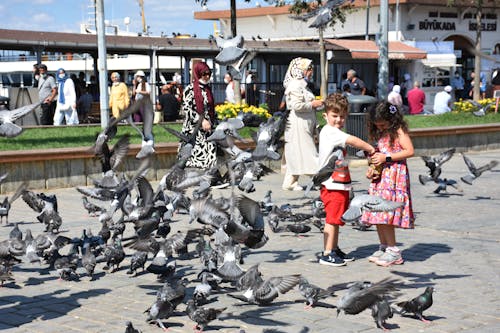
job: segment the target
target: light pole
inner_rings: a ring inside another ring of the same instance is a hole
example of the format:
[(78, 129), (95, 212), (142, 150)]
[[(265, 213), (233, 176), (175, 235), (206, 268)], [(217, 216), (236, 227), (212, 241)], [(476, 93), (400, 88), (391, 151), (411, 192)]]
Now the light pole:
[(96, 0), (96, 26), (97, 30), (98, 52), (98, 61), (99, 83), (100, 101), (100, 105), (101, 127), (105, 129), (108, 125), (109, 119), (108, 108), (107, 108), (109, 101), (108, 95), (107, 78), (107, 55), (105, 35), (104, 12), (104, 7), (103, 0)]
[(386, 99), (388, 94), (387, 89), (387, 85), (389, 76), (388, 65), (388, 4), (388, 0), (381, 0), (380, 5), (380, 33), (379, 46), (378, 75), (377, 95), (379, 99)]

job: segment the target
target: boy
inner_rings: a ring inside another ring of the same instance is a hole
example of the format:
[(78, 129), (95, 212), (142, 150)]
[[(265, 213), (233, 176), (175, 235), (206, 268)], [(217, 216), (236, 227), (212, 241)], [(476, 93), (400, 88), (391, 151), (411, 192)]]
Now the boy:
[(347, 261), (352, 261), (355, 259), (345, 254), (338, 246), (339, 227), (345, 224), (340, 218), (349, 206), (349, 193), (352, 187), (350, 183), (350, 177), (345, 158), (346, 153), (345, 149), (346, 145), (352, 146), (365, 151), (371, 154), (375, 153), (375, 148), (368, 143), (355, 136), (347, 134), (341, 130), (344, 126), (348, 111), (349, 104), (346, 97), (339, 93), (329, 94), (325, 101), (325, 112), (323, 115), (326, 121), (326, 125), (322, 128), (319, 138), (319, 162), (320, 168), (326, 165), (333, 155), (337, 155), (337, 158), (335, 170), (327, 180), (321, 183), (320, 197), (324, 205), (326, 216), (324, 231), (324, 250), (322, 255), (319, 260), (319, 264), (334, 266), (345, 266)]

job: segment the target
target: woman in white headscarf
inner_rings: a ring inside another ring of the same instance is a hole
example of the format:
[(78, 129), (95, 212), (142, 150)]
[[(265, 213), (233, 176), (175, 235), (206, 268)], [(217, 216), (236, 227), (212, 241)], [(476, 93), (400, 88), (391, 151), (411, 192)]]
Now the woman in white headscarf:
[(316, 173), (318, 169), (318, 154), (316, 145), (314, 139), (316, 128), (316, 108), (323, 106), (323, 100), (316, 100), (314, 95), (307, 85), (307, 80), (311, 80), (313, 72), (312, 60), (304, 58), (295, 58), (291, 62), (286, 73), (283, 83), (285, 90), (286, 105), (290, 112), (288, 119), (288, 125), (285, 131), (285, 145), (284, 152), (286, 164), (286, 172), (282, 187), (285, 190), (300, 191), (304, 189), (298, 184), (299, 175), (312, 175)]

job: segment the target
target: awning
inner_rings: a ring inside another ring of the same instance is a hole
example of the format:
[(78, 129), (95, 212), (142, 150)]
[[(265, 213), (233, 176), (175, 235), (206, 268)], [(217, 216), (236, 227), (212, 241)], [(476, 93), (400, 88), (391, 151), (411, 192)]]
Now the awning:
[(457, 66), (456, 61), (456, 57), (454, 53), (446, 53), (444, 54), (427, 54), (427, 58), (421, 60), (424, 65), (430, 67), (455, 67)]
[[(350, 52), (353, 59), (377, 59), (380, 57), (379, 53), (379, 49), (375, 42), (371, 40), (359, 40), (337, 39), (326, 39), (325, 42), (342, 47)], [(405, 44), (401, 42), (393, 41), (388, 42), (389, 59), (394, 60), (400, 59), (401, 60), (425, 59), (427, 55), (426, 51)]]

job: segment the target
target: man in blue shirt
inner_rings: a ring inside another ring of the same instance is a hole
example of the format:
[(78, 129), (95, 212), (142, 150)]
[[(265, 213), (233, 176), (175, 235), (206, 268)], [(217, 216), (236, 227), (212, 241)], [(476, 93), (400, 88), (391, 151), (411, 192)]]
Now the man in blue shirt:
[(465, 81), (458, 71), (456, 71), (454, 76), (451, 80), (451, 85), (454, 90), (455, 94), (455, 99), (457, 100), (465, 98), (464, 95), (464, 91)]

